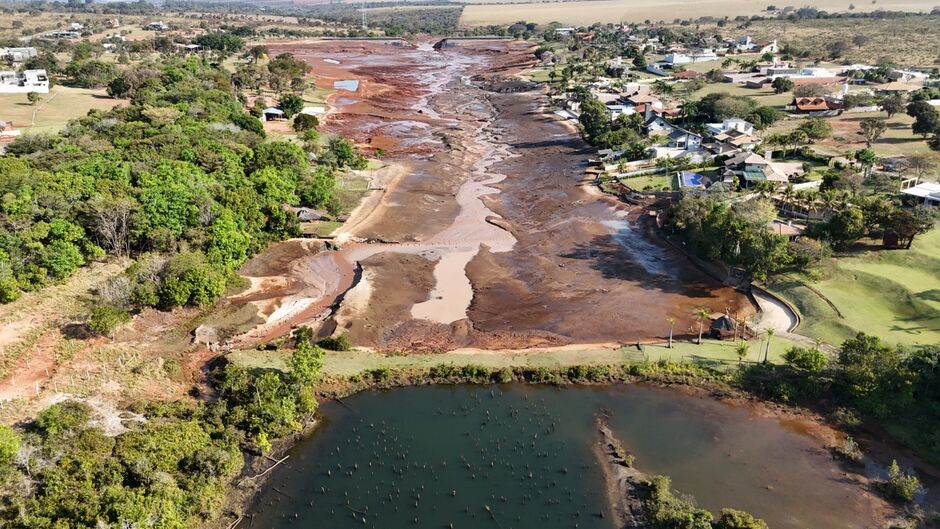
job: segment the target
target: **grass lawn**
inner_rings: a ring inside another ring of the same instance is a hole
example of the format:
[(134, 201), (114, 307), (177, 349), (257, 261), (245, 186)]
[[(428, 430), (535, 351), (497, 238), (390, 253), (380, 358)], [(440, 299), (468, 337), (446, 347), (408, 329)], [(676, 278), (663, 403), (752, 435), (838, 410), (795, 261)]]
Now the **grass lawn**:
[(782, 107), (788, 104), (792, 101), (793, 97), (791, 93), (776, 94), (772, 89), (766, 88), (757, 89), (747, 88), (742, 85), (731, 83), (710, 83), (705, 85), (702, 89), (694, 93), (694, 97), (700, 99), (712, 93), (726, 93), (737, 96), (747, 96), (762, 106)]
[[(858, 150), (865, 148), (865, 142), (858, 132), (861, 121), (867, 118), (872, 118), (886, 120), (888, 127), (884, 135), (873, 143), (872, 148), (878, 156), (885, 157), (929, 152), (929, 148), (925, 140), (913, 134), (911, 127), (914, 119), (904, 113), (897, 114), (888, 119), (885, 112), (860, 112), (856, 113), (847, 113), (827, 120), (833, 128), (833, 137), (811, 145), (814, 151), (834, 156), (846, 155)], [(780, 120), (766, 131), (765, 135), (789, 132), (797, 128), (804, 121), (799, 118)]]
[(34, 106), (27, 103), (26, 94), (0, 94), (0, 119), (12, 122), (15, 127), (25, 132), (38, 133), (53, 133), (63, 128), (70, 120), (83, 116), (93, 109), (106, 110), (118, 105), (126, 103), (126, 101), (109, 97), (104, 89), (86, 89), (61, 86), (53, 86), (48, 94), (42, 94), (42, 100)]
[(633, 177), (620, 178), (620, 182), (638, 191), (644, 191), (677, 190), (677, 185), (676, 178), (674, 174), (667, 175), (663, 174), (652, 174)]
[[(491, 368), (518, 367), (564, 367), (578, 365), (604, 365), (666, 360), (681, 362), (695, 362), (715, 366), (734, 367), (738, 361), (734, 342), (706, 340), (700, 346), (689, 341), (676, 340), (671, 350), (664, 345), (644, 345), (641, 352), (631, 345), (617, 349), (605, 348), (577, 347), (519, 352), (477, 351), (457, 351), (439, 354), (409, 354), (387, 355), (371, 351), (326, 352), (323, 373), (329, 375), (348, 376), (383, 367), (395, 369), (418, 368), (428, 368), (437, 365), (480, 365)], [(228, 359), (245, 367), (282, 370), (286, 368), (287, 351), (271, 351), (243, 350), (230, 353)], [(774, 337), (771, 344), (769, 359), (773, 362), (780, 361), (782, 353), (794, 344), (780, 337)], [(751, 340), (751, 350), (746, 361), (755, 362), (760, 360), (758, 352), (761, 347), (761, 340)]]
[(813, 281), (805, 277), (781, 279), (774, 282), (770, 289), (792, 302), (801, 313), (803, 321), (796, 332), (836, 345), (860, 331), (877, 335), (889, 343), (908, 345), (940, 343), (940, 230), (935, 230), (915, 240), (912, 250), (899, 250), (872, 252), (857, 256), (834, 259), (821, 269), (820, 280)]

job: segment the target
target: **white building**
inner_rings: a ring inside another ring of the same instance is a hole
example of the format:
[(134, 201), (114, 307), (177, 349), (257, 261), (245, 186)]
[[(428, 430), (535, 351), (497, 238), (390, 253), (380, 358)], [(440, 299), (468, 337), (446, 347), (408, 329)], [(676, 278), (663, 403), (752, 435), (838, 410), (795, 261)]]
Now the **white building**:
[(0, 72), (0, 93), (27, 93), (31, 92), (44, 93), (49, 93), (49, 81), (45, 70), (27, 70), (23, 72), (7, 71)]
[(17, 63), (23, 62), (38, 55), (36, 48), (32, 47), (10, 47), (8, 48), (0, 48), (0, 60), (2, 60)]
[(921, 182), (921, 183), (902, 189), (901, 192), (906, 195), (921, 201), (924, 205), (933, 206), (940, 205), (940, 183), (930, 182)]
[(732, 118), (724, 120), (720, 123), (711, 123), (707, 124), (708, 132), (713, 135), (717, 135), (734, 130), (749, 135), (753, 135), (754, 131), (754, 125), (740, 118)]
[(685, 53), (671, 53), (665, 56), (664, 62), (671, 65), (685, 64), (715, 60), (719, 57), (717, 55), (712, 49), (703, 49)]

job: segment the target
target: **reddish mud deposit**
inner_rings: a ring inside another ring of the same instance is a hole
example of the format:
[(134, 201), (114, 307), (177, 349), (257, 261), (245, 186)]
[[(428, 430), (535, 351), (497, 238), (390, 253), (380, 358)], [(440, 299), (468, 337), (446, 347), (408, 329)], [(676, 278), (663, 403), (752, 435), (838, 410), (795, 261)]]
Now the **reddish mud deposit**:
[(332, 88), (336, 80), (360, 80), (359, 90), (333, 92), (323, 127), (359, 141), (363, 148), (380, 148), (407, 169), (385, 186), (374, 206), (356, 213), (334, 240), (338, 249), (321, 252), (296, 240), (281, 244), (255, 258), (244, 274), (252, 278), (252, 288), (237, 299), (253, 304), (266, 323), (237, 339), (243, 345), (284, 332), (293, 325), (322, 322), (328, 332), (348, 332), (354, 343), (384, 350), (445, 350), (468, 346), (491, 349), (658, 339), (668, 332), (667, 318), (677, 318), (677, 333), (694, 326), (692, 311), (700, 307), (746, 315), (754, 310), (745, 297), (710, 280), (672, 249), (658, 242), (639, 218), (641, 213), (602, 195), (582, 181), (590, 150), (571, 129), (540, 110), (545, 94), (514, 76), (530, 64), (531, 50), (521, 42), (465, 41), (436, 52), (428, 42), (414, 45), (381, 41), (327, 41), (268, 45), (273, 54), (288, 52), (307, 61), (321, 86)]

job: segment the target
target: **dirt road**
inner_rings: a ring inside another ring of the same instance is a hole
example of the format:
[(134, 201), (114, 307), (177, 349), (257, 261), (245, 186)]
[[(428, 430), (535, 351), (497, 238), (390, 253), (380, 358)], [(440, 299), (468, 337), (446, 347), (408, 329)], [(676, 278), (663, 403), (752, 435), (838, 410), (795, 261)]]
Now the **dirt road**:
[[(582, 178), (590, 151), (572, 130), (539, 109), (545, 97), (540, 88), (513, 77), (530, 64), (531, 51), (523, 42), (464, 42), (437, 52), (427, 42), (412, 46), (403, 43), (333, 41), (268, 45), (273, 53), (290, 52), (308, 62), (321, 85), (331, 87), (335, 80), (360, 80), (359, 90), (333, 93), (323, 128), (354, 138), (365, 148), (380, 148), (407, 169), (344, 231), (339, 250), (296, 255), (297, 263), (287, 267), (280, 257), (263, 254), (252, 260), (253, 287), (249, 295), (265, 323), (247, 336), (253, 339), (300, 323), (319, 322), (330, 332), (348, 332), (354, 343), (384, 350), (442, 351), (463, 347), (502, 349), (578, 343), (623, 342), (661, 338), (668, 330), (667, 318), (677, 318), (677, 333), (694, 326), (692, 312), (701, 306), (717, 312), (753, 313), (747, 298), (714, 283), (671, 249), (658, 243), (641, 221), (642, 213), (589, 190)], [(337, 280), (324, 259), (359, 269), (354, 282)], [(322, 312), (313, 318), (311, 306)]]

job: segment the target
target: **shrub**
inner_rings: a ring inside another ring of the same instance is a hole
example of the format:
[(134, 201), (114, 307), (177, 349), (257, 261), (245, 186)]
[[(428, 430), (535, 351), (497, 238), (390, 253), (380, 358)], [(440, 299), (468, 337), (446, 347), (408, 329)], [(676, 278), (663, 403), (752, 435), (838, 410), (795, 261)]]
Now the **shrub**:
[(116, 307), (108, 305), (99, 305), (93, 309), (88, 321), (89, 327), (96, 333), (100, 335), (110, 335), (119, 326), (130, 320), (130, 315), (126, 310)]
[(884, 495), (890, 499), (907, 503), (913, 502), (916, 495), (921, 489), (921, 485), (919, 480), (915, 475), (906, 473), (901, 469), (896, 460), (892, 460), (892, 462), (888, 469), (888, 479), (880, 483), (879, 486)]
[(45, 437), (54, 437), (64, 433), (76, 431), (79, 427), (84, 426), (90, 417), (91, 408), (83, 403), (75, 401), (65, 401), (53, 405), (40, 412), (34, 421), (34, 425)]
[(317, 344), (324, 349), (335, 351), (347, 351), (351, 349), (351, 344), (347, 334), (343, 334), (337, 337), (329, 337), (321, 339)]
[(292, 125), (294, 130), (298, 133), (310, 130), (316, 130), (319, 126), (319, 121), (317, 117), (309, 114), (301, 113), (294, 117)]
[(11, 463), (14, 459), (19, 451), (20, 441), (18, 436), (14, 430), (10, 427), (5, 425), (0, 425), (0, 465)]
[(783, 355), (785, 361), (790, 365), (814, 373), (821, 371), (826, 365), (828, 360), (825, 354), (815, 348), (811, 349), (796, 347), (792, 347)]
[(763, 520), (756, 518), (752, 515), (746, 512), (729, 509), (723, 509), (718, 520), (714, 525), (714, 529), (768, 529), (767, 525)]

